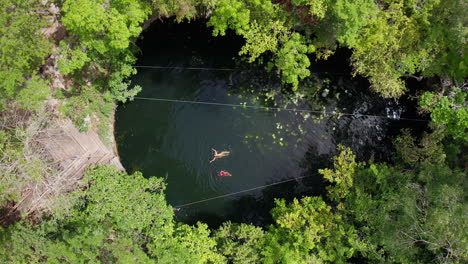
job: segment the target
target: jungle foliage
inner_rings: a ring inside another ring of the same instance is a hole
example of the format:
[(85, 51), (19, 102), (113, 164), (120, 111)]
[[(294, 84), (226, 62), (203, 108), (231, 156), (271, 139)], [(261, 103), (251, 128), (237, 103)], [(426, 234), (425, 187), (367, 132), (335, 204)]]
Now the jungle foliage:
[(50, 53), (51, 43), (40, 31), (41, 28), (46, 27), (48, 23), (39, 12), (40, 7), (36, 0), (6, 0), (0, 2), (0, 111), (3, 111), (9, 101), (14, 100), (21, 103), (22, 107), (28, 109), (33, 110), (37, 109), (50, 94), (47, 83), (38, 73), (39, 66), (43, 64), (46, 58)]
[[(288, 202), (280, 198), (271, 212), (275, 224), (262, 228), (251, 225), (226, 222), (213, 231), (204, 224), (188, 225), (175, 222), (173, 210), (165, 201), (163, 179), (154, 177), (144, 178), (139, 172), (129, 175), (104, 166), (88, 169), (84, 179), (84, 188), (71, 194), (72, 206), (56, 211), (36, 224), (31, 224), (26, 220), (0, 229), (0, 260), (5, 263), (26, 262), (32, 263), (47, 262), (91, 262), (192, 263), (357, 263), (465, 263), (468, 259), (467, 240), (468, 234), (466, 213), (468, 208), (466, 197), (468, 189), (465, 170), (447, 167), (445, 157), (436, 163), (430, 162), (441, 153), (424, 151), (424, 141), (435, 136), (428, 132), (421, 140), (406, 143), (421, 146), (413, 149), (398, 146), (396, 155), (412, 162), (394, 166), (381, 163), (358, 163), (349, 148), (339, 146), (340, 154), (335, 157), (334, 168), (320, 171), (330, 183), (325, 196), (305, 197)], [(417, 160), (410, 158), (421, 152), (428, 154)], [(404, 135), (395, 144), (406, 144), (404, 140), (409, 135)]]
[(467, 76), (466, 39), (466, 18), (467, 2), (454, 0), (442, 1), (387, 0), (383, 1), (365, 0), (354, 1), (346, 0), (282, 0), (278, 1), (260, 0), (253, 1), (245, 0), (219, 0), (207, 25), (214, 27), (214, 35), (224, 35), (227, 29), (231, 29), (246, 39), (246, 43), (239, 54), (249, 55), (249, 61), (253, 61), (262, 54), (268, 53), (272, 57), (271, 61), (285, 82), (291, 84), (293, 90), (298, 89), (300, 80), (310, 75), (309, 67), (311, 54), (315, 54), (316, 59), (325, 59), (332, 54), (337, 47), (346, 47), (353, 50), (351, 59), (355, 74), (367, 77), (371, 84), (371, 88), (385, 97), (397, 98), (406, 91), (404, 76), (419, 74), (427, 77), (436, 75), (459, 81)]
[(115, 101), (125, 101), (138, 93), (142, 89), (137, 86), (129, 89), (130, 82), (126, 79), (137, 71), (131, 66), (136, 60), (133, 52), (135, 51), (134, 40), (142, 32), (141, 24), (149, 17), (151, 10), (149, 4), (143, 1), (135, 0), (96, 1), (92, 0), (80, 0), (76, 1), (64, 1), (62, 8), (63, 16), (61, 20), (68, 32), (69, 36), (60, 42), (59, 48), (60, 56), (58, 63), (60, 71), (68, 76), (73, 82), (71, 89), (61, 92), (61, 97), (68, 98), (62, 106), (62, 111), (74, 120), (84, 132), (90, 128), (92, 123), (99, 123), (101, 136), (105, 136), (108, 129), (109, 119), (115, 107)]
[[(311, 60), (327, 59), (338, 47), (352, 49), (351, 62), (355, 74), (367, 77), (371, 84), (371, 88), (383, 96), (396, 98), (404, 94), (406, 90), (405, 78), (438, 76), (459, 85), (467, 75), (466, 14), (467, 6), (466, 1), (450, 0), (445, 1), (387, 0), (383, 1), (365, 0), (354, 1), (348, 0), (212, 0), (208, 1), (192, 0), (111, 0), (65, 0), (58, 2), (62, 12), (58, 18), (68, 33), (58, 46), (58, 67), (67, 82), (66, 90), (51, 91), (63, 101), (61, 111), (69, 117), (84, 131), (92, 127), (97, 127), (104, 139), (109, 135), (108, 124), (117, 100), (124, 102), (137, 94), (141, 87), (131, 87), (128, 77), (137, 72), (131, 65), (136, 61), (135, 55), (137, 51), (135, 41), (142, 31), (141, 25), (146, 21), (174, 16), (177, 22), (206, 16), (215, 36), (224, 35), (229, 29), (245, 38), (245, 44), (238, 54), (246, 56), (248, 62), (264, 61), (266, 68), (277, 72), (286, 85), (294, 91), (301, 90), (301, 81), (310, 75)], [(40, 30), (49, 24), (44, 8), (35, 0), (21, 1), (2, 1), (1, 62), (0, 89), (3, 105), (9, 100), (21, 101), (26, 109), (36, 109), (51, 95), (47, 86), (51, 81), (41, 76), (39, 67), (51, 52), (51, 45)]]
[(468, 92), (456, 87), (452, 87), (447, 95), (441, 94), (436, 94), (429, 92), (425, 92), (421, 97), (419, 104), (431, 113), (431, 118), (435, 123), (443, 125), (447, 127), (447, 132), (456, 139), (459, 139), (467, 143), (468, 139)]
[(17, 223), (1, 230), (0, 239), (2, 245), (0, 257), (3, 263), (71, 262), (76, 263), (92, 262), (121, 263), (206, 263), (210, 261), (219, 263), (223, 260), (222, 256), (215, 252), (215, 241), (207, 235), (211, 234), (205, 224), (190, 226), (174, 223), (172, 209), (166, 203), (163, 192), (164, 184), (162, 179), (154, 177), (146, 179), (139, 173), (128, 175), (109, 167), (98, 167), (87, 171), (85, 178), (90, 187), (84, 191), (74, 192), (74, 205), (42, 220), (39, 225), (32, 226), (26, 221)]
[[(209, 0), (65, 0), (59, 1), (62, 13), (59, 18), (68, 34), (57, 46), (59, 70), (71, 84), (67, 89), (52, 92), (56, 98), (62, 99), (61, 111), (85, 131), (97, 123), (102, 135), (106, 134), (116, 100), (124, 102), (137, 94), (139, 87), (130, 88), (128, 77), (135, 73), (135, 40), (142, 31), (141, 24), (151, 18), (176, 17), (176, 21), (188, 20), (201, 15), (207, 16), (214, 35), (225, 35), (229, 29), (246, 39), (240, 52), (250, 63), (259, 60), (268, 61), (267, 68), (276, 71), (291, 90), (300, 92), (301, 81), (311, 74), (309, 67), (312, 59), (326, 59), (340, 46), (352, 50), (351, 61), (355, 73), (369, 78), (372, 89), (385, 97), (397, 98), (406, 92), (405, 78), (438, 76), (452, 84), (420, 93), (420, 109), (429, 112), (433, 123), (421, 137), (415, 139), (409, 130), (394, 140), (395, 152), (393, 164), (358, 162), (349, 148), (340, 145), (333, 167), (319, 171), (328, 185), (324, 195), (277, 201), (272, 213), (274, 224), (264, 227), (227, 222), (212, 230), (205, 224), (186, 225), (175, 221), (173, 210), (165, 200), (163, 179), (155, 177), (144, 177), (138, 172), (131, 175), (103, 166), (88, 169), (79, 190), (69, 195), (70, 206), (59, 208), (32, 223), (26, 219), (0, 229), (0, 262), (5, 263), (101, 263), (424, 263), (468, 263), (467, 184), (466, 178), (468, 121), (466, 84), (462, 80), (467, 77), (466, 38), (466, 1), (441, 0)], [(33, 136), (28, 128), (42, 123), (11, 123), (10, 114), (22, 107), (34, 115), (51, 93), (48, 80), (40, 74), (45, 58), (52, 53), (51, 44), (40, 31), (48, 25), (39, 1), (3, 0), (0, 5), (0, 107), (2, 120), (0, 134), (0, 201), (18, 200), (21, 187), (28, 182), (47, 176), (52, 170), (30, 145)]]

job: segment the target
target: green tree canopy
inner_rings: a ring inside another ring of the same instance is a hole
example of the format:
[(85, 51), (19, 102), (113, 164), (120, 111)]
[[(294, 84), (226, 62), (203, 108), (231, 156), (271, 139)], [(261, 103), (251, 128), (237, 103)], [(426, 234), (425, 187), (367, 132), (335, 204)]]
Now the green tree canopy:
[(5, 107), (8, 100), (15, 100), (20, 102), (22, 107), (27, 109), (34, 110), (43, 104), (43, 100), (47, 99), (50, 93), (47, 85), (47, 81), (38, 76), (39, 66), (43, 64), (51, 48), (51, 44), (42, 33), (41, 29), (49, 25), (39, 12), (43, 10), (35, 0), (6, 0), (0, 2), (0, 112)]
[(367, 77), (371, 84), (371, 88), (385, 97), (397, 98), (406, 92), (404, 77), (422, 73), (425, 77), (438, 75), (446, 78), (460, 80), (467, 76), (466, 41), (466, 19), (464, 14), (467, 9), (466, 2), (457, 0), (441, 1), (387, 0), (383, 1), (365, 0), (354, 1), (348, 0), (323, 0), (319, 1), (299, 0), (272, 1), (268, 0), (237, 0), (233, 1), (219, 0), (207, 25), (213, 26), (213, 35), (223, 35), (230, 28), (247, 40), (240, 54), (250, 55), (249, 61), (252, 62), (262, 54), (271, 54), (273, 63), (285, 83), (291, 84), (295, 91), (299, 86), (299, 81), (310, 75), (309, 67), (310, 60), (307, 54), (315, 53), (317, 58), (327, 58), (338, 45), (352, 49), (351, 61), (354, 68), (354, 73)]
[(431, 112), (431, 119), (436, 123), (446, 126), (448, 134), (452, 136), (456, 139), (462, 139), (465, 143), (468, 142), (468, 105), (467, 97), (468, 93), (460, 89), (453, 88), (451, 94), (448, 96), (440, 95), (429, 92), (425, 92), (421, 97), (419, 102), (420, 106)]
[(261, 257), (261, 252), (264, 240), (264, 232), (261, 228), (246, 224), (236, 224), (229, 221), (224, 223), (215, 232), (213, 236), (216, 241), (219, 250), (227, 259), (229, 263), (250, 264), (261, 263), (262, 255)]
[(401, 263), (425, 263), (436, 261), (443, 263), (453, 262), (457, 263), (467, 258), (466, 238), (467, 234), (466, 212), (467, 206), (465, 193), (467, 188), (465, 177), (465, 173), (452, 170), (443, 165), (432, 165), (423, 168), (415, 173), (404, 173), (385, 165), (370, 165), (370, 167), (359, 171), (356, 175), (355, 188), (345, 203), (345, 208), (355, 221), (354, 225), (361, 227), (359, 231), (367, 240), (377, 248), (382, 247), (383, 252), (376, 251), (374, 256), (378, 256), (374, 260), (378, 262), (383, 261)]
[(319, 197), (305, 197), (300, 200), (294, 199), (292, 203), (288, 204), (283, 200), (276, 200), (276, 206), (272, 211), (272, 215), (275, 220), (276, 224), (270, 227), (265, 238), (265, 245), (263, 250), (264, 258), (264, 263), (344, 263), (356, 253), (356, 249), (360, 249), (362, 244), (358, 241), (358, 237), (353, 227), (346, 224), (339, 213), (334, 213), (332, 207), (328, 205)]
[(153, 177), (145, 178), (139, 172), (132, 175), (117, 171), (112, 167), (101, 166), (87, 171), (85, 179), (90, 188), (73, 193), (73, 206), (44, 219), (40, 224), (32, 226), (26, 222), (21, 222), (0, 230), (0, 260), (4, 263), (20, 263), (24, 262), (35, 263), (44, 261), (53, 263), (62, 262), (83, 263), (96, 262), (129, 263), (174, 263), (174, 259), (178, 263), (223, 263), (223, 257), (216, 252), (216, 242), (209, 236), (210, 232), (203, 223), (196, 226), (180, 225), (176, 226), (173, 220), (173, 209), (167, 205), (164, 196), (164, 184), (162, 179)]

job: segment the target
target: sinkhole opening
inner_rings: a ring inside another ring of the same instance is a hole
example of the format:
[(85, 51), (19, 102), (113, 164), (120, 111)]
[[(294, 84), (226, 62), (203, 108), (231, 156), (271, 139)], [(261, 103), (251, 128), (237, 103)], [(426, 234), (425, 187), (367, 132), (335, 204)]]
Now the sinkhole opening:
[[(312, 76), (306, 80), (297, 93), (281, 92), (281, 83), (276, 71), (266, 72), (265, 63), (248, 63), (237, 55), (245, 41), (231, 32), (222, 37), (213, 37), (205, 21), (178, 23), (162, 21), (152, 24), (143, 34), (138, 43), (141, 50), (137, 64), (138, 73), (131, 79), (134, 84), (143, 87), (135, 100), (119, 105), (116, 114), (115, 134), (122, 163), (128, 172), (141, 171), (145, 177), (164, 177), (167, 184), (166, 195), (168, 201), (176, 210), (178, 220), (191, 224), (197, 221), (203, 221), (213, 226), (227, 220), (265, 225), (271, 223), (270, 210), (274, 204), (274, 198), (290, 199), (304, 195), (317, 195), (323, 192), (325, 184), (318, 170), (332, 165), (332, 159), (339, 144), (350, 147), (361, 160), (390, 161), (391, 141), (401, 128), (416, 126), (414, 122), (399, 119), (415, 110), (411, 102), (404, 105), (383, 99), (369, 91), (367, 79), (352, 76), (349, 64), (350, 50), (339, 49), (329, 60), (317, 62), (312, 58)], [(228, 155), (210, 162), (214, 155), (213, 148), (218, 152), (227, 151)], [(224, 176), (226, 171), (233, 176)]]

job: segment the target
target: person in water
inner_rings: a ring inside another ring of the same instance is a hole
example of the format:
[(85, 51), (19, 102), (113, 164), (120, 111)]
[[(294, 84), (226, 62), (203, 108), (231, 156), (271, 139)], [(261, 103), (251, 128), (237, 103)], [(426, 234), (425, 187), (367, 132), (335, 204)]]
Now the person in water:
[(214, 151), (214, 156), (212, 160), (209, 162), (211, 163), (215, 161), (216, 159), (228, 156), (231, 153), (228, 151), (223, 151), (219, 153), (214, 149), (212, 148), (213, 153)]
[(220, 171), (219, 174), (219, 176), (224, 177), (228, 176), (232, 176), (232, 174), (226, 171)]

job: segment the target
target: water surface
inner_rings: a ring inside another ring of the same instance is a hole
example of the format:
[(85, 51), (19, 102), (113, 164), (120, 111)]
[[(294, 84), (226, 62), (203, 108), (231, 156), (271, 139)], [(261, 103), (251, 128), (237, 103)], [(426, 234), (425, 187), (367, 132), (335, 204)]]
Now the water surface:
[[(116, 135), (121, 160), (127, 171), (142, 171), (146, 177), (152, 176), (165, 177), (167, 182), (167, 200), (174, 207), (182, 206), (176, 213), (180, 220), (191, 222), (198, 220), (216, 223), (227, 219), (265, 224), (265, 214), (272, 205), (273, 197), (290, 197), (300, 194), (319, 194), (323, 188), (323, 181), (317, 173), (318, 169), (329, 165), (337, 144), (341, 143), (352, 147), (361, 158), (373, 157), (382, 160), (389, 158), (387, 148), (390, 142), (389, 129), (402, 126), (399, 122), (380, 117), (352, 116), (337, 118), (318, 118), (320, 114), (301, 112), (246, 108), (241, 105), (265, 106), (255, 89), (262, 85), (280, 85), (268, 83), (268, 74), (262, 77), (257, 68), (236, 64), (233, 59), (243, 41), (233, 37), (213, 39), (202, 24), (160, 24), (150, 28), (141, 44), (143, 52), (138, 65), (179, 67), (238, 68), (234, 71), (167, 69), (140, 69), (132, 81), (144, 88), (138, 97), (230, 104), (227, 106), (145, 100), (137, 100), (120, 106), (116, 115)], [(341, 91), (341, 97), (335, 96), (322, 101), (327, 111), (345, 111), (351, 113), (386, 115), (390, 104), (367, 92), (367, 83), (361, 79), (353, 79), (346, 74), (347, 68), (339, 69), (335, 67), (335, 74), (325, 75), (330, 80), (327, 87)], [(282, 181), (294, 179), (284, 184), (185, 206), (190, 203), (214, 197), (226, 195)], [(230, 156), (208, 163), (212, 156), (212, 149), (231, 151)], [(315, 109), (314, 105), (303, 103), (287, 106), (290, 108)], [(222, 170), (229, 171), (233, 177), (219, 177), (218, 172)], [(322, 74), (316, 78), (318, 86), (321, 81)], [(239, 93), (240, 89), (249, 91)], [(331, 70), (322, 65), (322, 69)]]

